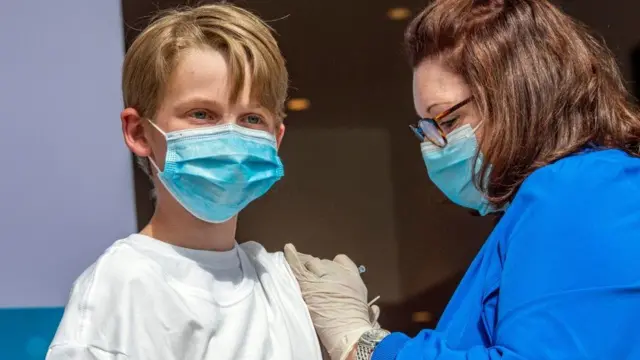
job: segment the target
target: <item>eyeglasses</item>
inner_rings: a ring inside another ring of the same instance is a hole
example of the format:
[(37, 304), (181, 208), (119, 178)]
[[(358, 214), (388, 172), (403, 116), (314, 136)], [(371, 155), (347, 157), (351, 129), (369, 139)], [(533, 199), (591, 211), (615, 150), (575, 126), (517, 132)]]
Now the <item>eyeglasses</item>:
[(419, 120), (416, 125), (408, 125), (421, 142), (427, 140), (439, 147), (442, 148), (446, 146), (448, 142), (446, 137), (447, 133), (442, 128), (439, 122), (446, 117), (463, 106), (470, 102), (472, 98), (468, 98), (440, 113), (433, 118), (423, 118)]

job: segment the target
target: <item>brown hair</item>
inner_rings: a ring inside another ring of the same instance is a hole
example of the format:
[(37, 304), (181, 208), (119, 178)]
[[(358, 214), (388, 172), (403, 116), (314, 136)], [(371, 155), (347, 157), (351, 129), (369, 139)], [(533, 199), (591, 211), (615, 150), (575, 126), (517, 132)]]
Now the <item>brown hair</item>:
[(634, 156), (640, 156), (640, 116), (626, 89), (614, 57), (604, 45), (588, 32), (585, 27), (562, 12), (546, 0), (435, 0), (412, 21), (404, 36), (412, 66), (415, 67), (428, 58), (436, 59), (464, 78), (469, 87), (483, 123), (483, 135), (479, 145), (484, 159), (483, 165), (475, 179), (479, 188), (484, 190), (492, 203), (499, 207), (512, 200), (524, 180), (535, 170), (578, 151), (591, 144), (604, 148), (618, 148)]
[[(251, 12), (229, 4), (212, 4), (192, 8), (186, 7), (162, 12), (156, 18), (135, 40), (127, 51), (123, 65), (122, 86), (124, 105), (136, 109), (142, 117), (153, 119), (163, 95), (169, 78), (182, 52), (186, 50), (201, 47), (209, 47), (221, 52), (227, 57), (231, 81), (230, 101), (235, 102), (240, 95), (246, 77), (250, 77), (252, 86), (251, 96), (259, 100), (261, 105), (274, 114), (276, 121), (281, 122), (284, 117), (284, 104), (287, 96), (288, 84), (288, 75), (283, 57), (269, 26)], [(148, 175), (148, 162), (139, 159), (138, 163)]]

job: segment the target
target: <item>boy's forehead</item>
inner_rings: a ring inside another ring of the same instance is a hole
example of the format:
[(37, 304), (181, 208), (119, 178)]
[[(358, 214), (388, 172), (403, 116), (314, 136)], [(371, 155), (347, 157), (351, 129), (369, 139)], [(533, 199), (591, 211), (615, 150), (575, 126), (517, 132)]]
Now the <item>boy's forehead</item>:
[[(184, 102), (196, 101), (205, 102), (213, 102), (232, 105), (237, 103), (249, 107), (256, 108), (260, 107), (269, 108), (259, 88), (252, 88), (253, 84), (250, 76), (245, 76), (252, 73), (248, 67), (243, 69), (245, 75), (242, 85), (236, 83), (235, 76), (231, 72), (224, 54), (212, 49), (194, 49), (185, 51), (179, 58), (166, 84), (165, 100)], [(236, 99), (231, 98), (236, 85), (238, 93)]]
[(227, 90), (228, 76), (227, 64), (222, 54), (213, 50), (186, 50), (178, 59), (168, 79), (166, 86), (166, 93), (167, 97), (182, 96), (194, 93), (210, 93), (213, 95), (222, 95)]

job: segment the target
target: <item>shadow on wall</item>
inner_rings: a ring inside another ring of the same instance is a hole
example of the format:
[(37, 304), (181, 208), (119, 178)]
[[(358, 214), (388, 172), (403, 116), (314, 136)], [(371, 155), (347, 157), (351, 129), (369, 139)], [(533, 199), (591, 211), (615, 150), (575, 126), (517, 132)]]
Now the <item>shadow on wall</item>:
[(381, 311), (379, 322), (383, 328), (393, 331), (399, 331), (411, 336), (416, 336), (422, 330), (426, 328), (434, 329), (438, 321), (451, 296), (457, 287), (465, 272), (458, 272), (434, 286), (397, 304), (379, 303)]
[[(399, 331), (411, 336), (416, 336), (422, 329), (431, 329), (435, 328), (450, 299), (467, 270), (460, 270), (446, 277), (442, 280), (435, 284), (430, 286), (423, 290), (406, 297), (401, 302), (395, 303), (386, 302), (382, 301), (378, 304), (381, 309), (381, 314), (379, 322), (383, 327), (392, 331)], [(490, 219), (494, 224), (498, 223), (503, 214), (501, 213), (484, 217), (482, 221), (488, 223)], [(480, 219), (481, 215), (476, 211), (468, 211), (469, 215)], [(468, 246), (473, 248), (473, 244)]]

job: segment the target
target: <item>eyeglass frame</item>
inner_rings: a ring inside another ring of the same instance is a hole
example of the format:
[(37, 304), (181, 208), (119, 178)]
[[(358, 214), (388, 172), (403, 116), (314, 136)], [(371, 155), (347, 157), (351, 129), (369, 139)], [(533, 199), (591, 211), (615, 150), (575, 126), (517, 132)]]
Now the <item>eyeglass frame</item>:
[[(409, 125), (414, 134), (423, 142), (427, 140), (438, 147), (443, 148), (448, 144), (447, 135), (440, 125), (439, 121), (470, 102), (472, 101), (472, 96), (462, 101), (443, 111), (432, 118), (422, 118), (418, 120), (416, 125)], [(428, 138), (422, 129), (421, 123), (426, 122), (432, 124), (436, 129), (442, 138), (444, 142), (442, 146), (436, 143), (432, 140)]]

